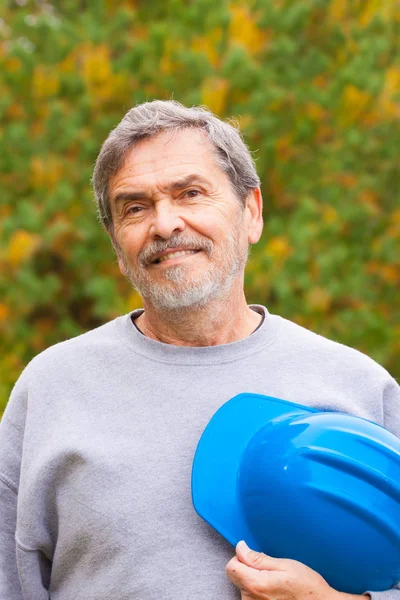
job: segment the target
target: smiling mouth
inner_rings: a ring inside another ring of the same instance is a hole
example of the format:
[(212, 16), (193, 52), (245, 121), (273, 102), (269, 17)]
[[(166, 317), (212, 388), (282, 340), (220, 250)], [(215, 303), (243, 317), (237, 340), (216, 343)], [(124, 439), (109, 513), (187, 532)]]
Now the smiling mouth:
[(184, 250), (182, 251), (172, 252), (159, 257), (155, 260), (154, 260), (152, 264), (159, 264), (168, 260), (178, 258), (178, 257), (192, 255), (197, 253), (201, 250)]

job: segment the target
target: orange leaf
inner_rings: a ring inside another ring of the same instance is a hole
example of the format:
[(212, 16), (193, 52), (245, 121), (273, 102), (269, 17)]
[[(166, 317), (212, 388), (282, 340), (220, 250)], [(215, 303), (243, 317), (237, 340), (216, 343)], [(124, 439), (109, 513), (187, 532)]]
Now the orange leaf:
[(11, 312), (8, 306), (4, 303), (0, 303), (0, 323), (3, 322), (7, 321), (11, 314)]

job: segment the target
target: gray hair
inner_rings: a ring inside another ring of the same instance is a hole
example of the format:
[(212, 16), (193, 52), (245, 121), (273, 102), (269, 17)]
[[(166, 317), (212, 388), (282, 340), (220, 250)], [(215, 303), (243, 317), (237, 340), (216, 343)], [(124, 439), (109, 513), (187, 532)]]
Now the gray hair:
[(187, 128), (203, 130), (216, 150), (216, 161), (229, 178), (233, 189), (243, 205), (250, 191), (260, 185), (254, 162), (238, 128), (219, 119), (208, 108), (197, 106), (189, 108), (176, 101), (171, 100), (167, 101), (155, 100), (140, 104), (128, 111), (116, 128), (110, 132), (102, 147), (96, 162), (92, 180), (99, 218), (106, 229), (113, 234), (113, 225), (109, 197), (109, 181), (122, 167), (126, 154), (138, 141), (150, 138), (164, 131), (182, 130)]

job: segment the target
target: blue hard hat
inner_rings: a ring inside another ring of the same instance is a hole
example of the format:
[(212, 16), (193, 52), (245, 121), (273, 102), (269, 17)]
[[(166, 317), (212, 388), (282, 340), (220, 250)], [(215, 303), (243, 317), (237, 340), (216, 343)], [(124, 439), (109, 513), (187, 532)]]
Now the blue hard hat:
[(192, 467), (192, 498), (196, 512), (233, 545), (243, 539), (253, 549), (275, 557), (295, 559), (307, 565), (322, 575), (330, 585), (338, 591), (356, 594), (387, 590), (400, 581), (400, 440), (381, 426), (361, 418), (342, 413), (324, 412), (275, 398), (252, 394), (240, 394), (222, 406), (208, 424), (198, 444)]

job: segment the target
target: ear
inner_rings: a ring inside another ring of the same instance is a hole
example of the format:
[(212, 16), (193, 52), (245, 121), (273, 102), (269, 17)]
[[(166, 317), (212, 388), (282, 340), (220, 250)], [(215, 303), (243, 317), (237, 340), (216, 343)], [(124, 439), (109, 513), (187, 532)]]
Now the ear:
[(263, 204), (261, 192), (260, 188), (256, 188), (250, 192), (246, 200), (246, 205), (245, 210), (247, 214), (248, 224), (248, 240), (250, 244), (254, 244), (258, 242), (261, 236), (263, 225), (263, 218), (262, 214)]

